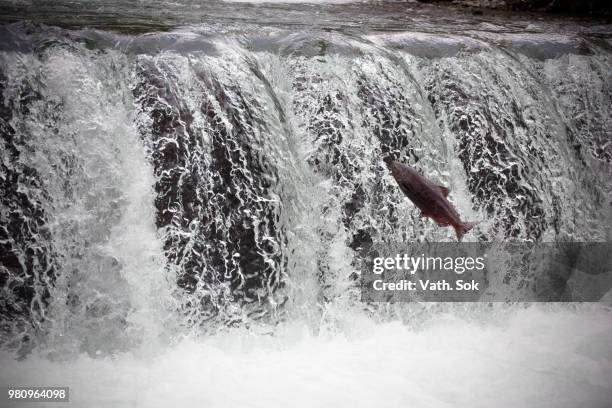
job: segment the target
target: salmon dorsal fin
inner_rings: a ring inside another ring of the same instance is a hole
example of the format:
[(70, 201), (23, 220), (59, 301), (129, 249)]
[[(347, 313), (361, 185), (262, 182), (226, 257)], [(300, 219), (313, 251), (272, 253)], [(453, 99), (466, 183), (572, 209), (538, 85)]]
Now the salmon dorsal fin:
[(449, 193), (449, 189), (446, 187), (442, 186), (438, 186), (438, 188), (439, 188), (441, 192), (444, 197), (447, 197)]

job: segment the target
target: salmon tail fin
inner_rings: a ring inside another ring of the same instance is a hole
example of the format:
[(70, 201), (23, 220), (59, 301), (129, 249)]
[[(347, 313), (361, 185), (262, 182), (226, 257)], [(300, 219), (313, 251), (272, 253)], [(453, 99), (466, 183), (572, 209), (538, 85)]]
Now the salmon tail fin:
[(476, 225), (479, 223), (477, 222), (464, 222), (455, 227), (455, 229), (458, 241), (462, 241), (463, 236), (469, 231)]

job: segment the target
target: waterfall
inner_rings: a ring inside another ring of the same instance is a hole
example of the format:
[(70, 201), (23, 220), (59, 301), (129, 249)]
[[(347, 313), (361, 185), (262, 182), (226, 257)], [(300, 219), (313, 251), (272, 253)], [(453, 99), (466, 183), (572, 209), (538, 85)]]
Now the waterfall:
[(305, 320), (315, 332), (322, 322), (333, 322), (332, 314), (369, 307), (358, 302), (359, 265), (369, 244), (405, 241), (453, 241), (453, 232), (420, 217), (418, 210), (399, 192), (382, 159), (386, 156), (403, 159), (431, 179), (450, 187), (452, 202), (466, 218), (482, 221), (467, 238), (474, 241), (609, 241), (612, 215), (610, 48), (595, 36), (494, 33), (485, 30), (454, 34), (433, 31), (354, 34), (330, 31), (285, 31), (279, 28), (221, 36), (201, 28), (182, 28), (171, 32), (129, 35), (89, 30), (73, 31), (21, 23), (4, 26), (0, 60), (1, 123), (0, 262), (0, 343), (25, 355), (38, 346), (54, 356), (85, 352), (92, 356), (111, 354), (187, 335), (214, 333), (235, 327), (271, 332), (280, 321)]

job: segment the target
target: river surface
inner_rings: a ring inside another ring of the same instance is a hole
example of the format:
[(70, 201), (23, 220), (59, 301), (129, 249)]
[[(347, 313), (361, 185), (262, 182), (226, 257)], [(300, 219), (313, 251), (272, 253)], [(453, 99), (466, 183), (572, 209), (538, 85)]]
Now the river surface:
[[(470, 241), (557, 242), (610, 242), (612, 233), (612, 25), (602, 20), (486, 11), (476, 16), (468, 9), (390, 2), (263, 3), (118, 1), (75, 2), (1, 1), (0, 30), (0, 385), (69, 385), (73, 407), (257, 407), (402, 406), (429, 407), (609, 407), (612, 403), (612, 291), (595, 303), (525, 303), (536, 279), (530, 271), (508, 271), (496, 290), (513, 295), (498, 303), (361, 303), (358, 279), (365, 249), (374, 244), (454, 241), (454, 231), (436, 226), (400, 193), (382, 158), (390, 156), (411, 164), (429, 178), (451, 188), (449, 198), (464, 219), (481, 221), (464, 239)], [(562, 301), (562, 288), (536, 300)]]

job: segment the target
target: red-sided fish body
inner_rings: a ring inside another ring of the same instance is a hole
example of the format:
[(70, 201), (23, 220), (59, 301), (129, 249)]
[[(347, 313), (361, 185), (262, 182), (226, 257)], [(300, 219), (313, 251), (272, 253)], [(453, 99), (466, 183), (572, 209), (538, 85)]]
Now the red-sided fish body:
[(448, 189), (437, 185), (424, 177), (414, 169), (397, 161), (393, 161), (390, 167), (393, 175), (403, 193), (422, 211), (422, 216), (431, 218), (440, 226), (452, 226), (455, 230), (459, 241), (462, 239), (463, 235), (473, 227), (475, 223), (467, 223), (462, 222), (459, 215), (454, 207), (447, 199)]

